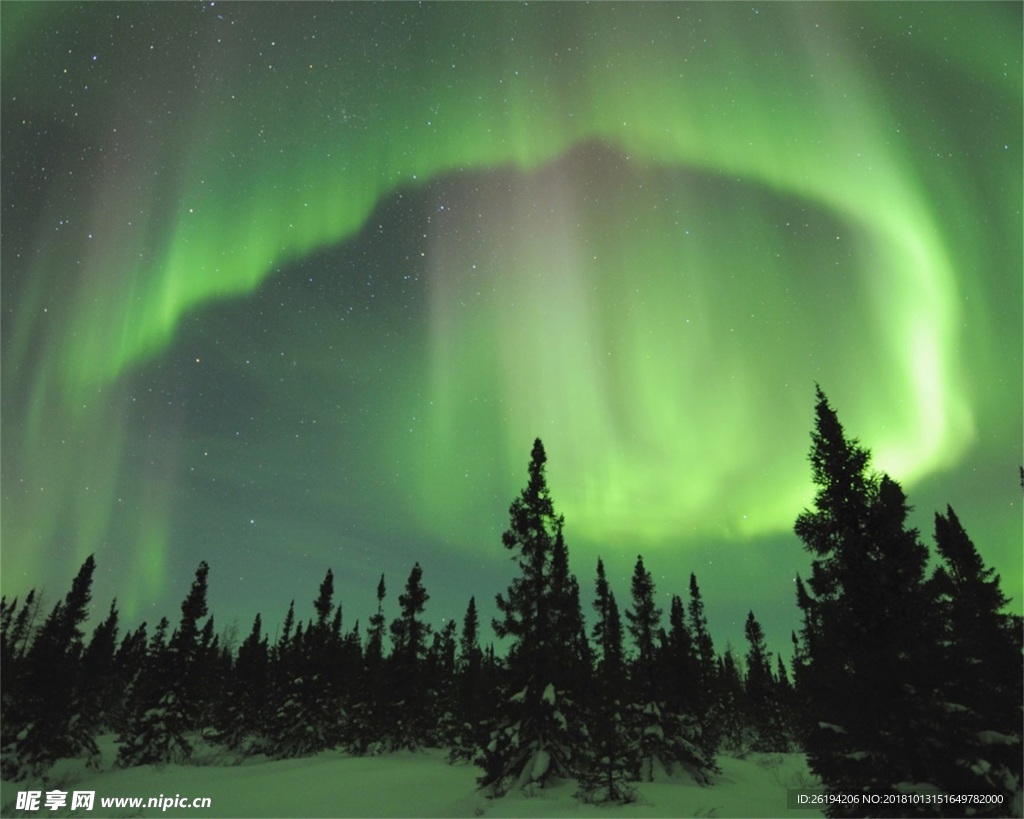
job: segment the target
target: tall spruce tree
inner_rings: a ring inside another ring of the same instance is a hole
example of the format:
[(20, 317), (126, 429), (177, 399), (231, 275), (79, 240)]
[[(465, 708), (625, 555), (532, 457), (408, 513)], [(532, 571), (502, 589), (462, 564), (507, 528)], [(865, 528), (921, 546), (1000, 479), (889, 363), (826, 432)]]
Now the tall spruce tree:
[(459, 652), (456, 670), (456, 726), (449, 739), (451, 761), (471, 759), (478, 748), (487, 743), (483, 739), (490, 733), (485, 718), (487, 696), (481, 687), (482, 677), (483, 655), (479, 642), (479, 618), (475, 598), (471, 596), (464, 616), (459, 643)]
[[(846, 793), (869, 791), (876, 794), (903, 792), (933, 785), (945, 744), (941, 714), (937, 712), (935, 690), (941, 671), (935, 652), (937, 636), (934, 598), (925, 586), (926, 549), (906, 523), (908, 508), (901, 488), (887, 476), (869, 471), (870, 452), (846, 434), (822, 390), (818, 388), (810, 459), (816, 492), (813, 509), (800, 513), (794, 529), (814, 558), (808, 587), (798, 583), (798, 604), (804, 613), (803, 648), (807, 656), (798, 681), (810, 715), (810, 727), (806, 739), (809, 765), (829, 790)], [(838, 815), (844, 809), (836, 804), (832, 809)]]
[[(663, 644), (659, 666), (660, 679), (659, 686), (669, 708), (676, 713), (696, 715), (699, 711), (698, 678), (697, 664), (692, 635), (686, 623), (686, 612), (681, 596), (672, 594), (669, 612), (669, 629), (662, 639)], [(700, 747), (704, 747), (702, 737)]]
[(627, 703), (625, 695), (627, 678), (623, 646), (622, 624), (615, 598), (606, 578), (603, 562), (599, 559), (597, 565), (596, 588), (594, 607), (598, 615), (592, 632), (598, 653), (588, 743), (578, 774), (579, 787), (576, 795), (584, 801), (596, 803), (636, 801), (636, 791), (629, 783), (638, 777), (637, 750), (627, 723), (626, 713)]
[(329, 568), (313, 602), (316, 617), (304, 626), (301, 622), (290, 632), (294, 617), (294, 602), (290, 607), (274, 660), (274, 706), (266, 721), (264, 745), (271, 756), (281, 758), (307, 756), (335, 746), (341, 741), (346, 725), (346, 715), (341, 704), (341, 695), (333, 680), (335, 663), (340, 652), (340, 639), (331, 616), (335, 610), (333, 600), (333, 573)]
[(743, 705), (743, 690), (744, 680), (732, 646), (727, 642), (725, 651), (717, 661), (716, 684), (716, 719), (722, 747), (739, 756), (745, 755), (750, 749), (746, 718)]
[[(978, 813), (1004, 814), (1021, 788), (1021, 741), (1024, 700), (1020, 618), (1005, 612), (1009, 600), (1000, 589), (1000, 578), (984, 561), (952, 508), (948, 506), (945, 515), (936, 512), (934, 538), (941, 561), (930, 582), (941, 606), (943, 627), (941, 650), (942, 669), (946, 672), (940, 694), (948, 719), (947, 734), (959, 750), (947, 759), (941, 782), (948, 789), (968, 793), (997, 793), (1003, 797), (1003, 805), (979, 806)], [(978, 684), (979, 676), (984, 676), (984, 686)]]
[(393, 649), (388, 666), (389, 688), (391, 700), (389, 704), (391, 736), (385, 738), (389, 747), (414, 750), (423, 744), (431, 727), (427, 710), (427, 682), (424, 676), (424, 661), (427, 650), (427, 640), (431, 631), (430, 626), (422, 621), (422, 615), (429, 596), (422, 584), (422, 570), (418, 561), (412, 569), (403, 594), (398, 595), (401, 616), (391, 623)]
[(5, 778), (19, 779), (44, 775), (59, 757), (84, 755), (93, 764), (98, 758), (98, 749), (92, 735), (96, 725), (96, 714), (88, 710), (90, 703), (80, 693), (81, 659), (84, 646), (82, 626), (88, 615), (95, 561), (91, 554), (82, 564), (67, 595), (56, 604), (18, 663), (20, 678), (15, 684), (14, 701), (8, 703), (12, 712), (5, 715), (5, 734), (3, 740), (2, 768)]
[[(788, 750), (787, 730), (779, 694), (779, 683), (773, 675), (771, 667), (771, 656), (767, 649), (763, 628), (750, 610), (744, 629), (748, 647), (746, 658), (746, 674), (743, 690), (743, 706), (751, 750), (759, 752), (783, 752)], [(784, 674), (786, 668), (780, 665)]]
[(552, 590), (552, 564), (556, 540), (560, 538), (564, 519), (556, 515), (545, 477), (546, 453), (539, 438), (533, 444), (526, 487), (510, 506), (510, 524), (502, 538), (504, 546), (512, 552), (520, 574), (514, 578), (505, 594), (497, 594), (496, 603), (502, 618), (492, 620), (497, 636), (512, 639), (507, 658), (507, 694), (497, 705), (491, 739), (476, 761), (484, 770), (479, 783), (497, 796), (511, 787), (523, 788), (543, 784), (552, 776), (569, 776), (573, 771), (573, 757), (580, 743), (564, 715), (556, 682), (565, 661), (558, 654), (566, 649), (556, 643), (560, 602)]
[(660, 692), (656, 688), (656, 641), (662, 610), (655, 605), (653, 578), (644, 566), (642, 557), (638, 555), (631, 581), (632, 605), (626, 612), (627, 626), (637, 653), (631, 663), (632, 719), (638, 740), (641, 777), (647, 781), (653, 781), (657, 765), (671, 766), (672, 760), (666, 745), (666, 727), (663, 723), (664, 702), (659, 701)]
[(717, 752), (721, 736), (721, 709), (717, 694), (717, 659), (704, 608), (702, 596), (695, 574), (691, 573), (689, 581), (689, 617), (696, 671), (694, 698), (696, 703), (696, 717), (701, 728), (700, 743), (705, 754), (713, 758)]
[(389, 713), (389, 703), (385, 688), (385, 668), (384, 639), (386, 620), (384, 609), (387, 588), (384, 574), (382, 574), (376, 588), (377, 610), (369, 619), (366, 647), (363, 656), (363, 665), (358, 694), (352, 709), (347, 746), (350, 751), (356, 753), (378, 753), (386, 749), (388, 737), (393, 733)]
[(123, 690), (118, 685), (116, 670), (117, 637), (119, 616), (115, 600), (111, 604), (107, 617), (95, 628), (91, 640), (82, 653), (79, 695), (84, 706), (83, 713), (88, 715), (91, 724), (90, 729), (97, 732), (114, 728), (118, 702), (123, 697)]
[(230, 749), (244, 753), (266, 752), (271, 750), (266, 739), (266, 723), (268, 718), (269, 698), (271, 687), (269, 646), (267, 638), (263, 635), (261, 615), (257, 612), (250, 632), (239, 648), (231, 673), (228, 685), (228, 695), (218, 716), (216, 740)]
[(197, 700), (198, 680), (201, 673), (199, 620), (207, 615), (207, 584), (208, 566), (204, 560), (199, 564), (188, 594), (181, 605), (182, 617), (165, 651), (162, 644), (166, 620), (155, 636), (156, 650), (152, 655), (152, 663), (137, 681), (133, 698), (133, 714), (121, 740), (117, 763), (122, 767), (188, 761), (193, 750), (188, 734), (199, 727), (200, 704)]
[(645, 568), (642, 557), (638, 556), (631, 582), (631, 606), (626, 614), (636, 654), (630, 663), (631, 723), (638, 753), (639, 773), (642, 779), (650, 782), (662, 771), (669, 773), (680, 767), (702, 784), (707, 783), (715, 767), (713, 755), (705, 751), (702, 729), (693, 714), (684, 708), (664, 669), (673, 663), (667, 636), (660, 627), (661, 609), (655, 604), (655, 587), (650, 572)]
[(553, 654), (552, 681), (561, 696), (562, 712), (571, 720), (578, 719), (589, 693), (593, 659), (582, 613), (578, 581), (569, 569), (567, 547), (564, 540), (561, 522), (556, 527), (551, 557), (549, 583), (551, 626), (551, 643), (561, 649)]

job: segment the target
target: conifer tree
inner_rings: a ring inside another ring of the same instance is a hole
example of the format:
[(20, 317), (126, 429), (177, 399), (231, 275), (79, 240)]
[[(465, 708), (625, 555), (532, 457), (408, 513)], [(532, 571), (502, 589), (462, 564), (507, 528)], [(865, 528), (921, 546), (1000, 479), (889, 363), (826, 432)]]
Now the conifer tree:
[(262, 632), (261, 614), (257, 613), (250, 632), (239, 648), (231, 673), (227, 696), (219, 720), (217, 740), (230, 749), (244, 753), (253, 753), (272, 750), (267, 747), (265, 734), (271, 682), (270, 673), (270, 657), (268, 641)]
[(483, 655), (479, 643), (479, 618), (475, 598), (471, 596), (465, 613), (459, 643), (459, 654), (456, 673), (457, 699), (456, 712), (457, 728), (451, 734), (449, 741), (451, 748), (449, 757), (451, 761), (471, 759), (477, 748), (485, 744), (484, 738), (489, 734), (489, 727), (485, 719), (486, 696), (481, 684), (482, 678)]
[[(948, 756), (941, 782), (949, 791), (999, 793), (1003, 798), (1003, 805), (1010, 805), (1021, 784), (1021, 730), (1024, 701), (1020, 618), (1004, 612), (1009, 601), (1000, 588), (1000, 577), (984, 562), (953, 509), (948, 506), (945, 515), (936, 512), (934, 538), (941, 561), (930, 582), (940, 603), (943, 626), (940, 654), (945, 680), (940, 692), (943, 709), (948, 713), (947, 736), (957, 752)], [(978, 684), (979, 675), (984, 675), (984, 687)], [(993, 805), (992, 813), (1005, 812)]]
[(426, 703), (424, 710), (426, 715), (422, 728), (420, 743), (436, 747), (452, 748), (460, 731), (458, 724), (456, 638), (457, 624), (455, 620), (445, 620), (443, 627), (433, 633), (433, 641), (427, 652), (423, 667), (424, 698)]
[[(751, 610), (745, 624), (745, 636), (748, 643), (746, 658), (746, 675), (743, 692), (745, 719), (749, 733), (751, 750), (759, 752), (780, 752), (788, 750), (785, 727), (777, 682), (772, 673), (770, 655), (767, 649), (763, 629)], [(781, 665), (783, 675), (786, 669)]]
[(389, 714), (388, 701), (385, 696), (384, 637), (386, 621), (383, 605), (386, 595), (385, 575), (381, 574), (376, 590), (377, 612), (369, 618), (366, 647), (363, 656), (363, 665), (359, 695), (352, 709), (350, 730), (347, 742), (348, 749), (355, 753), (378, 753), (387, 747), (387, 738), (393, 733)]
[(583, 619), (577, 579), (569, 570), (567, 548), (564, 540), (561, 522), (556, 527), (551, 556), (549, 584), (550, 588), (551, 638), (552, 645), (560, 647), (552, 656), (554, 663), (552, 675), (554, 686), (561, 696), (560, 705), (563, 713), (571, 722), (578, 718), (590, 688), (592, 669), (592, 654)]
[(639, 742), (641, 777), (648, 782), (653, 780), (657, 763), (670, 767), (672, 761), (665, 747), (666, 731), (662, 721), (664, 703), (659, 702), (659, 692), (655, 689), (656, 673), (655, 640), (662, 612), (654, 603), (654, 584), (651, 576), (644, 566), (642, 557), (638, 556), (631, 582), (632, 606), (625, 612), (629, 631), (636, 649), (636, 655), (631, 664), (633, 707), (633, 719)]
[(39, 630), (19, 664), (20, 680), (15, 689), (16, 702), (10, 703), (12, 714), (6, 715), (2, 767), (4, 778), (18, 779), (43, 775), (59, 757), (84, 755), (93, 764), (98, 758), (98, 749), (92, 735), (94, 716), (84, 712), (89, 703), (82, 701), (79, 690), (83, 638), (82, 625), (88, 614), (95, 560), (91, 554), (82, 564), (66, 597), (58, 602)]
[(594, 605), (598, 617), (592, 632), (598, 651), (589, 742), (578, 773), (579, 788), (576, 795), (585, 802), (635, 802), (636, 793), (629, 783), (637, 778), (636, 749), (627, 725), (625, 696), (627, 677), (623, 649), (622, 626), (616, 601), (606, 579), (603, 562), (599, 559), (597, 566), (596, 593)]
[(725, 651), (717, 662), (715, 699), (716, 698), (715, 710), (721, 745), (735, 755), (744, 756), (751, 750), (743, 704), (743, 678), (732, 647), (728, 642)]
[(506, 659), (509, 696), (498, 704), (491, 740), (477, 761), (484, 771), (479, 783), (498, 796), (510, 787), (523, 788), (543, 783), (552, 776), (567, 776), (572, 773), (573, 755), (579, 744), (563, 712), (560, 693), (555, 682), (563, 663), (557, 654), (563, 648), (556, 643), (558, 602), (552, 594), (552, 562), (556, 540), (560, 538), (564, 520), (555, 514), (545, 475), (546, 454), (539, 438), (532, 448), (528, 484), (510, 506), (510, 525), (503, 535), (503, 545), (514, 553), (519, 575), (512, 581), (506, 594), (497, 594), (496, 604), (503, 617), (492, 622), (496, 635), (513, 640)]
[(906, 523), (908, 507), (900, 486), (887, 476), (869, 471), (870, 453), (855, 440), (848, 438), (823, 392), (818, 388), (810, 459), (816, 492), (813, 509), (800, 513), (794, 529), (814, 558), (808, 587), (798, 583), (798, 604), (804, 613), (803, 646), (806, 656), (798, 683), (811, 719), (806, 741), (809, 765), (829, 790), (846, 793), (867, 791), (883, 794), (934, 785), (944, 742), (935, 693), (941, 671), (936, 655), (937, 623), (934, 598), (925, 587), (926, 550)]
[(672, 594), (669, 612), (669, 630), (660, 634), (661, 649), (659, 653), (658, 672), (659, 676), (658, 687), (670, 710), (676, 713), (697, 715), (699, 702), (697, 690), (698, 680), (697, 665), (692, 636), (686, 623), (686, 612), (681, 596)]
[(314, 607), (317, 617), (317, 627), (320, 629), (326, 629), (328, 619), (331, 615), (333, 608), (333, 595), (334, 591), (333, 574), (332, 570), (328, 569), (324, 579), (321, 584), (318, 597), (314, 603)]
[(109, 726), (120, 735), (127, 731), (132, 715), (131, 703), (135, 699), (138, 688), (137, 682), (142, 675), (149, 653), (148, 622), (143, 622), (133, 631), (126, 634), (116, 651), (114, 665), (115, 690), (118, 694), (110, 710), (109, 719)]
[(652, 781), (661, 769), (670, 774), (674, 768), (681, 767), (702, 783), (709, 781), (709, 774), (715, 769), (713, 756), (704, 749), (701, 728), (693, 714), (684, 709), (672, 686), (665, 688), (661, 684), (669, 682), (664, 670), (674, 660), (669, 652), (668, 637), (660, 627), (661, 610), (655, 603), (655, 588), (651, 574), (644, 566), (642, 557), (638, 556), (631, 582), (632, 605), (627, 612), (628, 627), (637, 653), (631, 663), (631, 721), (639, 756), (639, 774), (643, 780)]
[(383, 638), (386, 621), (383, 612), (383, 604), (386, 594), (385, 577), (382, 573), (376, 590), (377, 612), (369, 618), (370, 626), (368, 630), (366, 654), (367, 667), (379, 666), (383, 659)]
[(432, 628), (421, 620), (428, 595), (422, 584), (422, 570), (418, 561), (412, 569), (403, 594), (399, 595), (400, 617), (391, 623), (393, 649), (388, 668), (391, 699), (389, 706), (391, 735), (385, 739), (390, 747), (414, 750), (423, 744), (430, 726), (427, 706), (423, 663), (427, 648), (426, 642)]
[(717, 659), (704, 608), (703, 600), (695, 574), (691, 573), (689, 581), (689, 618), (696, 670), (695, 691), (696, 717), (701, 729), (701, 747), (705, 754), (713, 758), (718, 749), (721, 732), (721, 715), (716, 693), (717, 679)]
[(115, 599), (111, 604), (107, 617), (95, 629), (91, 638), (82, 655), (79, 695), (84, 705), (84, 713), (89, 715), (90, 729), (96, 732), (113, 727), (118, 702), (123, 695), (123, 689), (119, 687), (115, 667), (117, 649), (118, 613)]
[(2, 635), (0, 633), (0, 674), (4, 674), (4, 688), (10, 691), (9, 686), (13, 684), (15, 677), (13, 673), (14, 666), (24, 655), (30, 642), (40, 604), (40, 599), (33, 588), (27, 595), (19, 610), (17, 598), (7, 606), (4, 612)]
[(161, 643), (166, 629), (166, 619), (162, 620), (154, 639), (158, 652), (136, 689), (133, 704), (134, 712), (121, 740), (117, 763), (122, 767), (188, 761), (194, 749), (186, 734), (199, 727), (199, 704), (196, 693), (201, 672), (199, 620), (207, 614), (207, 584), (208, 566), (204, 560), (199, 564), (189, 592), (181, 606), (182, 615), (177, 629), (172, 636), (165, 652)]
[(274, 704), (266, 721), (264, 746), (270, 755), (277, 758), (289, 758), (311, 755), (341, 743), (348, 718), (341, 705), (341, 696), (332, 684), (333, 662), (340, 652), (331, 618), (333, 610), (333, 573), (329, 568), (313, 603), (316, 617), (304, 626), (300, 621), (293, 631), (294, 601), (290, 606), (274, 659)]

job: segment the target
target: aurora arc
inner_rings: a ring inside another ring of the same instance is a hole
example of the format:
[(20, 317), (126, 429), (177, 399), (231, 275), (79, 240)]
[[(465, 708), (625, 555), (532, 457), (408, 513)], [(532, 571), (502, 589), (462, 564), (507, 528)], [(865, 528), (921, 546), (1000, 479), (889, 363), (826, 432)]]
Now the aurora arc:
[[(1003, 344), (989, 336), (967, 340), (962, 274), (971, 246), (958, 238), (993, 233), (982, 194), (964, 180), (942, 176), (939, 155), (960, 150), (956, 133), (927, 134), (943, 95), (916, 98), (866, 49), (917, 17), (922, 34), (909, 48), (984, 99), (1020, 111), (1019, 37), (1005, 35), (1003, 10), (851, 6), (634, 5), (326, 7), (284, 23), (273, 6), (244, 8), (265, 43), (257, 60), (208, 33), (181, 122), (157, 139), (152, 131), (169, 71), (132, 54), (140, 70), (117, 78), (93, 111), (95, 132), (114, 127), (137, 158), (130, 164), (108, 159), (74, 248), (58, 243), (37, 249), (4, 350), (5, 389), (24, 395), (14, 456), (29, 485), (47, 486), (46, 499), (4, 504), (4, 518), (15, 538), (42, 546), (73, 531), (77, 560), (109, 541), (127, 472), (130, 406), (124, 379), (172, 345), (186, 317), (219, 300), (246, 298), (287, 265), (357, 235), (382, 201), (448, 177), (495, 171), (542, 175), (582, 146), (600, 144), (623, 154), (638, 179), (668, 169), (726, 187), (734, 199), (767, 203), (747, 220), (758, 247), (773, 240), (772, 202), (797, 202), (837, 229), (836, 242), (848, 242), (854, 311), (833, 317), (836, 332), (869, 335), (863, 354), (809, 331), (800, 343), (831, 349), (815, 369), (823, 383), (871, 378), (866, 396), (851, 386), (838, 402), (881, 468), (910, 483), (954, 465), (976, 440), (979, 390), (970, 370), (991, 366)], [(705, 277), (721, 276), (720, 244), (697, 245), (641, 192), (624, 197), (655, 231), (653, 240), (606, 224), (569, 178), (551, 191), (548, 218), (532, 217), (534, 183), (524, 201), (493, 205), (532, 229), (481, 240), (496, 251), (489, 306), (468, 319), (458, 307), (480, 282), (457, 275), (464, 251), (444, 235), (432, 236), (426, 377), (393, 386), (387, 411), (397, 418), (425, 390), (433, 410), (416, 442), (386, 435), (382, 449), (411, 474), (407, 513), (439, 537), (453, 524), (445, 504), (451, 475), (472, 459), (482, 442), (459, 432), (484, 427), (514, 476), (532, 434), (548, 436), (556, 495), (574, 533), (594, 544), (608, 537), (652, 548), (677, 537), (747, 537), (786, 530), (810, 492), (804, 463), (810, 372), (797, 390), (776, 394), (787, 369), (749, 364), (756, 337), (730, 341), (726, 325), (762, 289), (781, 292), (793, 276), (779, 254), (734, 250), (747, 266), (726, 301), (671, 278), (681, 266)], [(155, 593), (166, 563), (178, 454), (163, 443), (138, 491), (139, 600)], [(4, 57), (7, 86), (33, 88), (26, 49), (51, 18), (33, 11)], [(624, 277), (646, 294), (642, 315), (607, 317), (633, 297)], [(759, 406), (792, 418), (768, 440)], [(483, 383), (496, 406), (469, 408), (465, 397)], [(1020, 214), (1020, 192), (1010, 186), (999, 212)], [(56, 102), (44, 92), (21, 104), (40, 113)], [(701, 321), (699, 346), (680, 309), (683, 303)], [(690, 214), (701, 206), (675, 190), (665, 195)], [(493, 487), (481, 484), (464, 498), (483, 502)], [(38, 559), (30, 549), (16, 561), (25, 574)], [(710, 343), (718, 350), (716, 367), (701, 362)], [(971, 44), (980, 42), (1000, 55), (982, 59)], [(81, 270), (60, 271), (70, 254), (81, 259)], [(1005, 157), (1020, 179), (1020, 150)], [(514, 320), (501, 320), (510, 302), (517, 304)], [(277, 46), (301, 35), (301, 49)], [(1019, 148), (1016, 132), (997, 138)], [(954, 43), (940, 42), (955, 25)]]

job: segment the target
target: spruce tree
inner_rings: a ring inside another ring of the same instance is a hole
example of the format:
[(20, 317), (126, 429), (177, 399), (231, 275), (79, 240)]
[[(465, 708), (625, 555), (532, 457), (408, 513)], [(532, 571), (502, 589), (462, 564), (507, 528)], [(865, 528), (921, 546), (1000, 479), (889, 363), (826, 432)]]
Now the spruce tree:
[(388, 699), (385, 695), (384, 636), (386, 621), (383, 605), (386, 595), (385, 575), (381, 574), (376, 590), (377, 612), (369, 618), (366, 647), (363, 656), (359, 693), (352, 708), (350, 729), (346, 745), (352, 753), (378, 753), (386, 749), (388, 737), (393, 735)]
[(636, 749), (627, 724), (625, 695), (627, 678), (623, 649), (622, 625), (614, 595), (607, 582), (603, 563), (598, 559), (594, 606), (598, 616), (592, 633), (598, 650), (589, 741), (578, 774), (579, 787), (576, 796), (584, 801), (596, 803), (636, 801), (636, 791), (629, 783), (637, 778)]
[(333, 574), (332, 570), (328, 569), (324, 579), (321, 584), (318, 596), (314, 603), (314, 608), (316, 612), (317, 618), (316, 624), (319, 629), (326, 629), (328, 619), (331, 615), (333, 608), (333, 595), (334, 591)]
[(497, 706), (491, 740), (476, 761), (485, 770), (479, 783), (497, 796), (511, 787), (524, 788), (543, 784), (553, 776), (570, 776), (573, 770), (573, 756), (580, 742), (566, 718), (556, 680), (566, 665), (558, 653), (566, 650), (554, 640), (561, 630), (557, 618), (563, 597), (555, 598), (552, 591), (552, 564), (556, 540), (561, 537), (563, 519), (556, 515), (545, 477), (546, 454), (539, 438), (532, 448), (528, 484), (510, 506), (510, 524), (502, 538), (504, 546), (512, 552), (520, 574), (514, 578), (505, 594), (497, 594), (496, 603), (502, 617), (492, 622), (497, 636), (512, 640), (507, 659), (507, 696)]
[(376, 590), (377, 612), (368, 619), (370, 624), (367, 635), (366, 660), (368, 666), (377, 666), (383, 661), (383, 639), (386, 620), (383, 611), (383, 602), (386, 596), (386, 586), (384, 573), (382, 574)]
[[(669, 630), (661, 636), (661, 647), (658, 666), (659, 674), (658, 686), (670, 710), (679, 714), (689, 714), (696, 722), (700, 701), (698, 689), (699, 678), (692, 636), (686, 622), (686, 611), (681, 596), (672, 594), (669, 612)], [(697, 743), (707, 753), (704, 737), (700, 736)]]
[(125, 635), (116, 651), (114, 664), (115, 690), (118, 695), (111, 708), (109, 719), (111, 728), (119, 735), (127, 731), (132, 715), (131, 703), (134, 699), (137, 688), (137, 680), (141, 677), (149, 655), (148, 623), (144, 622), (133, 631)]
[(629, 631), (637, 653), (631, 664), (632, 719), (637, 736), (640, 759), (640, 774), (645, 781), (653, 781), (658, 764), (670, 768), (672, 761), (666, 745), (666, 727), (663, 723), (664, 702), (659, 701), (659, 692), (656, 688), (656, 650), (655, 641), (662, 612), (655, 604), (653, 578), (644, 566), (642, 557), (638, 555), (631, 581), (632, 606), (625, 612)]
[(431, 725), (427, 711), (426, 686), (423, 664), (431, 627), (422, 621), (422, 615), (429, 596), (422, 584), (422, 570), (418, 561), (412, 569), (403, 594), (399, 595), (400, 617), (391, 623), (391, 633), (394, 648), (388, 665), (390, 700), (389, 706), (391, 735), (385, 739), (389, 747), (414, 750), (424, 743)]
[(239, 648), (231, 673), (226, 697), (218, 719), (217, 741), (230, 749), (245, 754), (270, 751), (265, 736), (271, 682), (270, 673), (270, 657), (268, 641), (262, 632), (261, 614), (257, 613), (250, 632)]
[(290, 607), (275, 656), (273, 678), (275, 682), (274, 705), (265, 724), (265, 746), (270, 755), (277, 758), (291, 758), (311, 755), (335, 746), (340, 742), (347, 722), (340, 695), (332, 684), (332, 665), (340, 650), (331, 618), (333, 603), (333, 573), (329, 568), (313, 603), (316, 617), (304, 626), (300, 621), (292, 633), (294, 618), (294, 602)]
[[(746, 657), (746, 675), (743, 692), (745, 720), (749, 735), (751, 750), (759, 752), (782, 752), (788, 750), (788, 745), (782, 707), (779, 697), (779, 685), (771, 670), (771, 656), (767, 649), (763, 629), (751, 610), (745, 623), (745, 635), (748, 645)], [(784, 675), (785, 666), (779, 665)]]
[(82, 564), (66, 597), (57, 603), (48, 618), (44, 622), (17, 666), (21, 677), (15, 688), (16, 700), (10, 704), (12, 713), (5, 716), (5, 734), (3, 738), (2, 770), (5, 778), (17, 779), (44, 775), (58, 758), (85, 755), (90, 764), (96, 764), (99, 752), (92, 735), (95, 728), (95, 715), (88, 712), (89, 702), (83, 700), (80, 690), (81, 656), (84, 648), (82, 626), (88, 614), (95, 561), (91, 554)]
[(40, 599), (33, 588), (27, 595), (19, 610), (16, 599), (8, 604), (4, 612), (3, 629), (0, 635), (0, 674), (4, 674), (5, 688), (12, 683), (14, 678), (10, 674), (15, 663), (23, 657), (31, 640), (36, 618), (38, 614)]
[(114, 728), (118, 701), (123, 697), (123, 689), (119, 687), (116, 672), (117, 634), (119, 616), (115, 600), (111, 604), (108, 615), (95, 629), (91, 638), (82, 655), (79, 693), (84, 706), (84, 713), (89, 715), (92, 730), (97, 732)]
[(564, 540), (561, 522), (556, 528), (551, 557), (549, 585), (550, 590), (551, 642), (562, 649), (553, 654), (554, 664), (552, 674), (553, 683), (560, 694), (560, 704), (563, 714), (571, 721), (576, 721), (589, 693), (593, 659), (582, 613), (578, 581), (569, 569), (567, 548)]
[(200, 640), (199, 620), (207, 615), (207, 584), (208, 566), (204, 560), (199, 564), (189, 592), (181, 606), (182, 618), (165, 651), (162, 642), (167, 624), (163, 619), (155, 637), (152, 662), (137, 682), (133, 698), (133, 714), (121, 740), (117, 763), (122, 767), (188, 761), (194, 749), (188, 735), (201, 726), (197, 679), (201, 677)]
[(717, 659), (704, 608), (703, 600), (695, 574), (691, 573), (689, 581), (689, 618), (696, 672), (694, 690), (696, 717), (701, 729), (700, 740), (701, 747), (706, 755), (713, 758), (718, 749), (721, 733), (721, 711), (716, 692), (717, 682)]
[(475, 598), (471, 596), (465, 613), (459, 643), (459, 652), (456, 670), (456, 728), (449, 737), (450, 751), (449, 757), (450, 761), (471, 759), (477, 748), (485, 744), (484, 737), (489, 734), (489, 728), (485, 719), (485, 711), (487, 704), (486, 694), (481, 687), (483, 656), (479, 643), (479, 618)]
[[(969, 793), (999, 793), (1003, 798), (1003, 806), (991, 806), (990, 814), (1004, 813), (1021, 785), (1021, 736), (1024, 669), (1022, 665), (1020, 618), (1004, 612), (1009, 601), (1000, 588), (1000, 577), (985, 563), (952, 508), (948, 506), (945, 516), (936, 512), (934, 538), (941, 561), (930, 582), (941, 607), (943, 627), (940, 655), (945, 680), (940, 690), (942, 706), (948, 715), (947, 736), (957, 752), (947, 758), (941, 781), (948, 790)], [(984, 676), (984, 686), (978, 686), (979, 674)], [(979, 813), (986, 813), (985, 806), (980, 806)]]
[(814, 558), (809, 584), (798, 583), (798, 604), (804, 613), (803, 648), (807, 655), (797, 680), (811, 719), (806, 744), (810, 766), (829, 790), (844, 793), (869, 792), (879, 794), (908, 791), (934, 785), (943, 746), (942, 715), (937, 712), (935, 690), (942, 672), (935, 653), (937, 638), (935, 601), (925, 585), (926, 550), (906, 521), (909, 507), (897, 482), (869, 470), (870, 452), (848, 436), (819, 387), (810, 459), (816, 492), (813, 509), (800, 513), (794, 529)]
[(717, 662), (715, 698), (716, 702), (715, 709), (721, 745), (733, 754), (742, 757), (750, 751), (750, 744), (743, 704), (743, 678), (732, 647), (728, 642), (725, 651)]
[(419, 744), (452, 749), (460, 730), (458, 721), (456, 639), (457, 624), (455, 620), (445, 620), (443, 627), (433, 633), (433, 640), (423, 663), (422, 682), (425, 689), (423, 696), (425, 703)]
[(665, 669), (670, 667), (677, 658), (672, 654), (667, 634), (660, 627), (661, 610), (655, 603), (655, 587), (650, 572), (645, 568), (642, 557), (638, 556), (631, 582), (632, 605), (627, 612), (628, 627), (637, 653), (630, 664), (631, 724), (638, 754), (639, 772), (642, 779), (650, 782), (662, 771), (670, 774), (680, 767), (701, 783), (707, 783), (715, 768), (713, 755), (705, 750), (701, 726), (679, 698), (676, 686), (685, 681), (669, 679)]

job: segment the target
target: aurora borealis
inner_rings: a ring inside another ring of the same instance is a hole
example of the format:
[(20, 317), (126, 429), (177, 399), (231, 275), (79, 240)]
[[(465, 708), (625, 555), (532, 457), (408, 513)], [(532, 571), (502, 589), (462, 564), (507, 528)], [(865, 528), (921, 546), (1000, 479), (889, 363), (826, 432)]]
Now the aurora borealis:
[(587, 604), (599, 553), (622, 592), (639, 551), (663, 593), (683, 593), (691, 570), (700, 578), (716, 638), (737, 642), (751, 606), (776, 644), (796, 620), (791, 578), (809, 564), (790, 528), (812, 492), (807, 457), (815, 381), (822, 384), (846, 427), (906, 489), (928, 543), (933, 511), (951, 503), (1020, 611), (1022, 522), (1017, 467), (1024, 459), (1021, 5), (1012, 3), (834, 4), (40, 4), (4, 2), (2, 25), (2, 576), (5, 595), (40, 586), (54, 599), (87, 554), (97, 553), (97, 605), (116, 595), (129, 622), (173, 614), (199, 559), (210, 562), (211, 606), (220, 623), (280, 618), (292, 598), (309, 603), (327, 566), (333, 567), (349, 625), (366, 615), (381, 571), (395, 590), (418, 559), (431, 597), (428, 618), (460, 617), (470, 594), (491, 602), (509, 574), (500, 536), (537, 435), (547, 446), (551, 487)]

